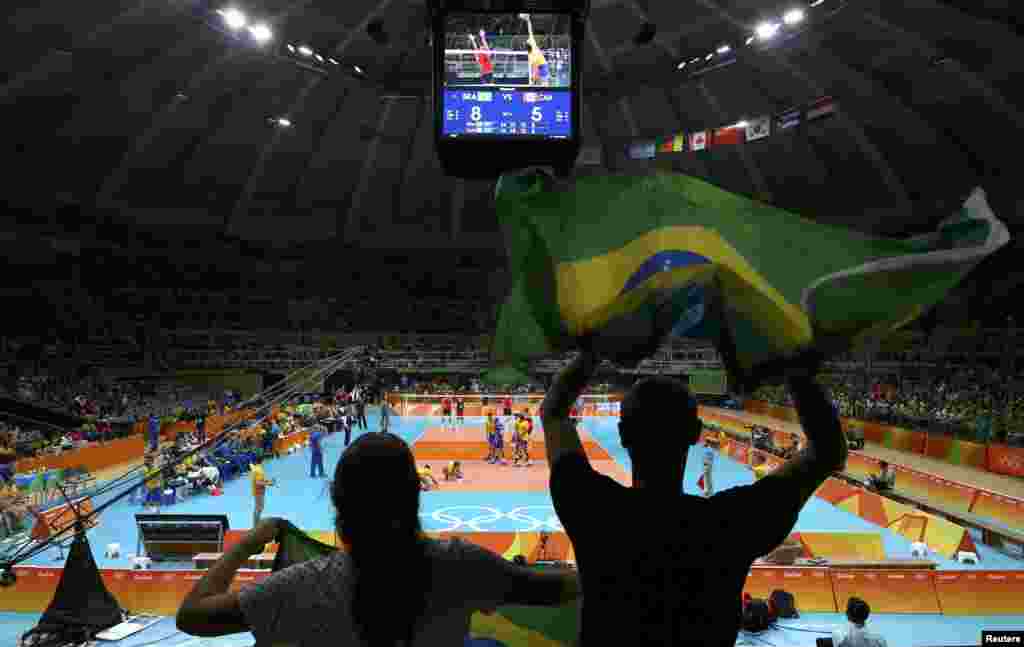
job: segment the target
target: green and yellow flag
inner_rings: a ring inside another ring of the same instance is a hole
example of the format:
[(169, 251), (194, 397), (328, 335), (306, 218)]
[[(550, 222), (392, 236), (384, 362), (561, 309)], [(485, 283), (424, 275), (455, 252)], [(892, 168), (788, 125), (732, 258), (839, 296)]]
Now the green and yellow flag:
[(975, 189), (958, 213), (944, 221), (933, 234), (905, 239), (876, 238), (838, 227), (823, 225), (684, 175), (659, 172), (640, 176), (584, 177), (561, 185), (535, 169), (501, 178), (496, 195), (496, 211), (506, 233), (513, 283), (501, 310), (492, 348), (492, 360), (499, 366), (577, 348), (584, 335), (607, 357), (633, 364), (670, 336), (713, 340), (722, 355), (735, 385), (749, 389), (803, 353), (834, 355), (870, 338), (879, 338), (911, 321), (942, 299), (976, 264), (1010, 240), (1006, 227), (992, 214), (982, 189)]
[[(488, 615), (477, 613), (472, 616), (470, 632), (473, 637), (491, 638), (499, 641), (505, 647), (562, 647), (573, 643), (576, 638), (579, 613), (578, 603), (574, 602), (557, 607), (501, 607), (495, 613)], [(307, 534), (289, 522), (284, 522), (276, 539), (278, 548), (272, 570), (276, 572), (290, 566), (329, 555), (338, 550), (335, 546), (322, 542)], [(543, 566), (535, 566), (539, 571)]]

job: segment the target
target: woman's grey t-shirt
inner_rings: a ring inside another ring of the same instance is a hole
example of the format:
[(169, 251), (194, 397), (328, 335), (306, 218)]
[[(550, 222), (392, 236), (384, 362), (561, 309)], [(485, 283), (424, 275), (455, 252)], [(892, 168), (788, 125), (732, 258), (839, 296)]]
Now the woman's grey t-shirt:
[[(355, 580), (353, 562), (347, 553), (340, 551), (331, 555), (292, 566), (273, 574), (259, 583), (244, 587), (239, 591), (240, 608), (260, 647), (364, 646), (357, 635), (351, 611)], [(455, 647), (463, 645), (468, 634), (471, 614), (481, 610), (492, 610), (502, 603), (510, 580), (521, 569), (492, 552), (459, 539), (446, 540), (429, 540), (427, 549), (432, 565), (431, 587), (424, 616), (417, 623), (417, 632), (411, 647)], [(394, 573), (395, 587), (403, 584), (401, 573)]]

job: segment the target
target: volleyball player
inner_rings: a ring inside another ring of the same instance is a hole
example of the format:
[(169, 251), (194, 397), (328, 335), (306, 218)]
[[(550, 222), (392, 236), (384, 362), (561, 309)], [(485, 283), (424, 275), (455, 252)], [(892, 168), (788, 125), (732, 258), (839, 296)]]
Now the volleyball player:
[(523, 443), (525, 428), (525, 423), (521, 414), (517, 414), (513, 426), (512, 440), (513, 446), (512, 466), (519, 466), (521, 462), (525, 462), (523, 455)]
[(529, 33), (529, 37), (527, 42), (529, 49), (528, 59), (530, 67), (530, 85), (541, 85), (545, 86), (549, 84), (550, 75), (550, 71), (547, 60), (537, 43), (532, 28), (532, 23), (529, 14), (520, 14), (521, 18), (526, 21)]
[(472, 34), (468, 36), (474, 50), (475, 54), (480, 70), (480, 84), (493, 84), (493, 63), (491, 57), (491, 49), (486, 40), (485, 31), (481, 29), (479, 33), (480, 37), (480, 46)]
[(494, 442), (495, 462), (499, 462), (503, 465), (507, 464), (504, 458), (504, 424), (501, 418), (495, 419), (494, 428)]
[(417, 473), (420, 480), (420, 484), (421, 490), (430, 491), (428, 490), (436, 489), (439, 485), (438, 481), (433, 475), (431, 465), (427, 464), (422, 468), (418, 468)]
[(456, 406), (456, 422), (459, 424), (464, 424), (464, 417), (465, 403), (464, 398), (460, 397), (456, 399), (455, 408)]
[(461, 465), (461, 461), (456, 460), (451, 462), (445, 467), (443, 469), (443, 476), (444, 480), (449, 481), (456, 480), (461, 481), (464, 477)]
[(526, 422), (524, 433), (523, 442), (526, 465), (528, 467), (532, 466), (532, 461), (529, 454), (530, 440), (534, 427), (534, 423), (529, 411), (527, 408), (524, 418), (525, 424)]
[(442, 400), (442, 421), (445, 426), (452, 424), (452, 406), (451, 397), (445, 396)]
[(485, 432), (488, 445), (488, 455), (486, 460), (489, 464), (495, 462), (496, 458), (496, 446), (495, 437), (496, 423), (493, 411), (488, 411), (485, 423)]

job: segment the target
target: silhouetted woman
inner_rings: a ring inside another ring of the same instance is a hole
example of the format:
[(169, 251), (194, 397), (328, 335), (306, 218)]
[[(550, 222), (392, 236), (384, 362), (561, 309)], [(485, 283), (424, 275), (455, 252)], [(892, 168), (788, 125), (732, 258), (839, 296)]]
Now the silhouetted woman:
[(360, 436), (344, 453), (336, 469), (331, 494), (337, 512), (336, 528), (347, 550), (291, 566), (235, 593), (227, 590), (236, 568), (275, 537), (281, 520), (265, 520), (209, 570), (183, 604), (177, 619), (180, 630), (194, 635), (213, 636), (252, 630), (258, 645), (300, 647), (355, 645), (370, 647), (460, 647), (466, 643), (471, 615), (476, 611), (490, 612), (502, 605), (557, 605), (577, 598), (579, 589), (576, 573), (537, 572), (512, 563), (483, 548), (458, 540), (436, 540), (424, 536), (419, 520), (420, 481), (410, 447), (394, 434), (383, 433)]

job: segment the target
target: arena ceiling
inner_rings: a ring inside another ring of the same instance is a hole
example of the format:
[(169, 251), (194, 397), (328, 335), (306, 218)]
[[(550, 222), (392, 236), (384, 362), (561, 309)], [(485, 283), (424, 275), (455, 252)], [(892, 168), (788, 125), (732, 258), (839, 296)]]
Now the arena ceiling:
[[(383, 277), (402, 271), (460, 276), (468, 284), (484, 269), (500, 266), (502, 241), (491, 203), (493, 183), (445, 178), (431, 148), (429, 55), (425, 0), (245, 0), (234, 4), (271, 25), (278, 48), (244, 46), (199, 17), (221, 6), (195, 0), (9, 0), (0, 43), (0, 105), (4, 115), (7, 213), (0, 234), (7, 262), (30, 273), (9, 272), (7, 295), (25, 294), (26, 276), (42, 282), (100, 285), (193, 284), (255, 290), (336, 291), (351, 283), (351, 264)], [(768, 0), (594, 0), (585, 43), (583, 122), (585, 144), (602, 146), (605, 167), (615, 170), (635, 165), (623, 155), (629, 140), (708, 128), (781, 111), (829, 94), (839, 102), (839, 115), (798, 135), (668, 159), (673, 168), (822, 221), (893, 235), (924, 230), (955, 209), (973, 186), (984, 185), (998, 214), (1016, 231), (1022, 202), (1014, 173), (1024, 132), (1024, 6), (1013, 0), (824, 0), (815, 3)], [(815, 15), (795, 38), (759, 47), (741, 47), (758, 23), (797, 5)], [(1019, 280), (1010, 250), (989, 264), (982, 294), (991, 300), (1013, 291)], [(700, 76), (679, 72), (676, 64), (727, 43), (736, 43), (736, 63)], [(339, 62), (327, 72), (279, 54), (281, 43), (304, 43)], [(646, 45), (635, 38), (647, 22), (657, 33)], [(290, 119), (290, 129), (271, 125), (278, 116)]]

